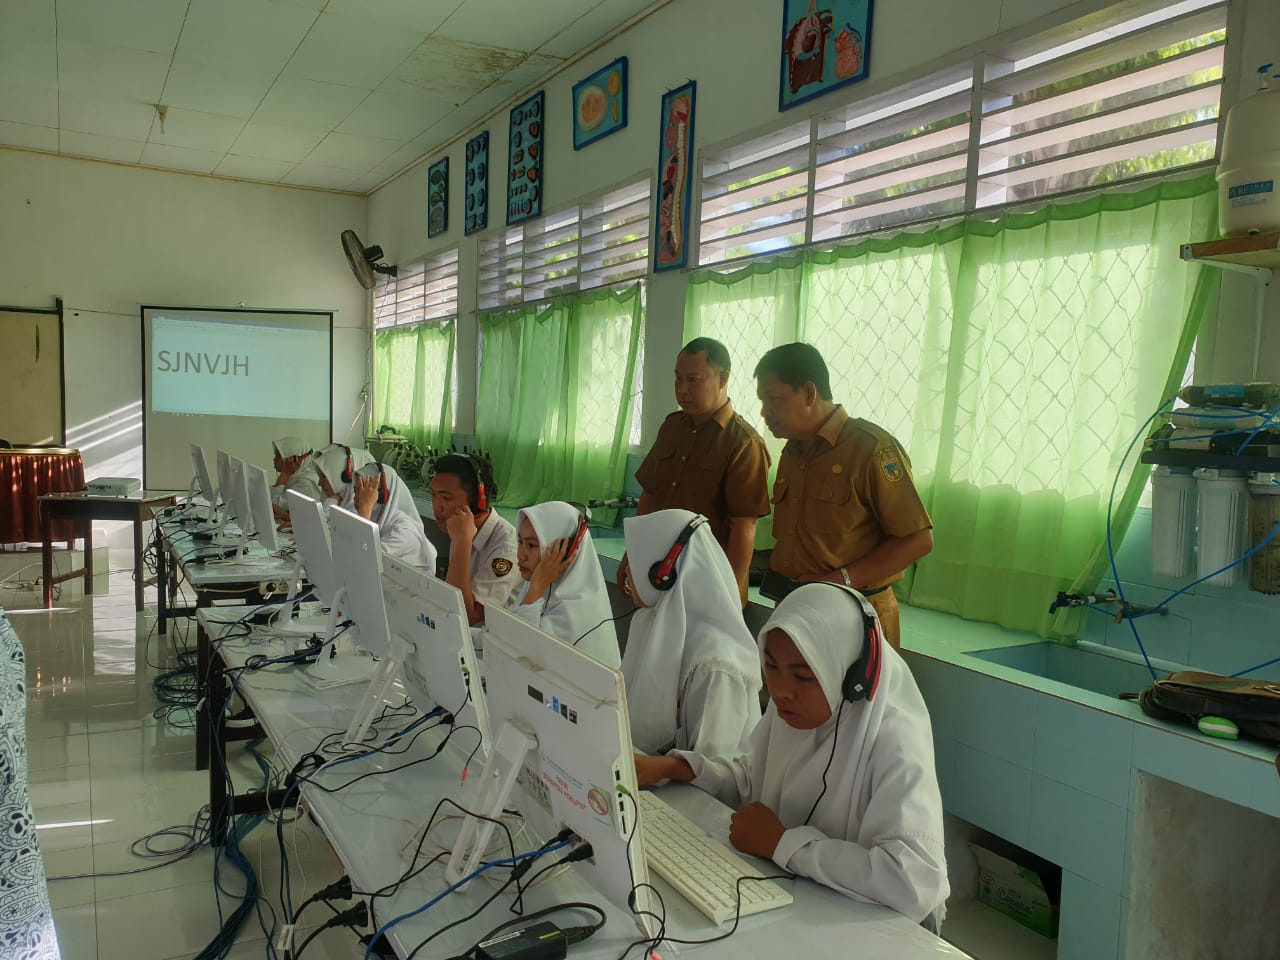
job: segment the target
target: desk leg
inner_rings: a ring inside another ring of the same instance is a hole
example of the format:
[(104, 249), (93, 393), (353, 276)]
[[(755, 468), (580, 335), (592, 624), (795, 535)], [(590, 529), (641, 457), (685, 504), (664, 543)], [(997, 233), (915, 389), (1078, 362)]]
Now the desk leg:
[(93, 595), (93, 555), (92, 532), (92, 518), (84, 521), (83, 533), (84, 549), (84, 592), (86, 596)]
[(46, 609), (52, 607), (53, 591), (52, 577), (53, 571), (51, 520), (49, 507), (47, 502), (41, 500), (39, 507), (42, 541), (42, 564), (43, 604)]
[(135, 610), (140, 613), (144, 608), (144, 590), (145, 582), (144, 559), (143, 519), (141, 506), (137, 515), (134, 520), (134, 546), (135, 562), (134, 566), (135, 598)]
[[(202, 628), (199, 632), (200, 662), (206, 665), (204, 691), (204, 708), (197, 722), (203, 721), (206, 734), (197, 741), (205, 745), (205, 761), (209, 774), (211, 844), (217, 847), (225, 843), (227, 830), (228, 774), (225, 761), (226, 743), (224, 736), (225, 708), (227, 696), (223, 664), (220, 656), (210, 656), (211, 647), (206, 632)], [(198, 750), (197, 768), (201, 770)]]
[[(218, 669), (217, 698), (219, 702), (216, 714), (212, 702), (215, 698), (214, 687), (210, 684), (212, 667), (212, 646), (205, 628), (197, 622), (197, 694), (200, 705), (196, 719), (196, 770), (212, 769), (210, 762), (211, 744), (214, 728), (211, 717), (222, 719), (224, 715), (221, 704), (222, 670)], [(225, 790), (225, 770), (221, 780), (211, 772), (211, 802), (215, 787), (220, 783)]]
[[(161, 636), (167, 633), (168, 604), (168, 580), (166, 566), (166, 554), (164, 541), (160, 522), (156, 523), (154, 532), (157, 566), (157, 610), (158, 632)], [(198, 737), (197, 746), (201, 742)]]

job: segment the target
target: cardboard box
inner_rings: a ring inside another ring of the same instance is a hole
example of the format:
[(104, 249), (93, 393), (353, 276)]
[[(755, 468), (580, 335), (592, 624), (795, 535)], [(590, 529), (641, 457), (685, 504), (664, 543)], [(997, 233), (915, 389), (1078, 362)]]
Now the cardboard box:
[[(991, 843), (984, 845), (969, 843), (978, 864), (978, 899), (982, 902), (1047, 938), (1056, 938), (1059, 924), (1059, 905), (1061, 881), (1061, 870), (1031, 855), (1000, 844)], [(1030, 865), (1015, 863), (1014, 856)]]

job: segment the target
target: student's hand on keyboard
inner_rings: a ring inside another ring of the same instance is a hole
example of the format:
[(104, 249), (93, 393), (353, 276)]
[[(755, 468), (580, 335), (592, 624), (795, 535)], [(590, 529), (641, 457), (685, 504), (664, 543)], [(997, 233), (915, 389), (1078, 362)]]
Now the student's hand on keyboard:
[(637, 781), (638, 786), (643, 787), (652, 786), (665, 780), (677, 782), (686, 782), (694, 778), (692, 767), (682, 758), (674, 756), (650, 756), (636, 753), (635, 758)]
[(734, 847), (746, 853), (768, 859), (772, 859), (773, 854), (786, 830), (775, 813), (770, 808), (758, 802), (742, 805), (732, 816), (730, 826), (730, 840)]

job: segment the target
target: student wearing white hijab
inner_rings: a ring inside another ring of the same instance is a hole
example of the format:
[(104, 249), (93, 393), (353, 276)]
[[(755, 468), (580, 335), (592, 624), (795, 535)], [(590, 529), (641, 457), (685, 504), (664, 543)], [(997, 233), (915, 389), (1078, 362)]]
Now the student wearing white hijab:
[[(567, 502), (553, 501), (525, 508), (519, 512), (516, 526), (518, 535), (517, 563), (524, 583), (514, 593), (509, 603), (510, 611), (555, 637), (582, 650), (606, 665), (617, 668), (620, 664), (617, 639), (605, 584), (591, 536), (579, 511)], [(582, 536), (575, 550), (574, 543), (580, 532)]]
[(943, 819), (928, 712), (907, 665), (883, 638), (873, 609), (849, 589), (825, 583), (801, 586), (780, 603), (758, 636), (772, 702), (752, 735), (749, 751), (729, 762), (685, 752), (664, 757), (636, 757), (638, 781), (644, 787), (666, 779), (691, 782), (736, 808), (728, 838), (737, 848), (824, 884), (853, 899), (883, 904), (918, 922), (928, 920), (935, 930), (942, 918), (949, 889), (944, 852)]
[(426, 536), (422, 520), (410, 492), (393, 468), (375, 461), (359, 467), (340, 506), (378, 524), (382, 549), (387, 553), (435, 576), (437, 552)]
[(624, 520), (626, 551), (632, 565), (626, 589), (641, 609), (633, 617), (623, 661), (634, 746), (643, 753), (664, 753), (674, 747), (711, 757), (733, 758), (747, 749), (747, 739), (760, 718), (759, 700), (760, 676), (758, 647), (743, 619), (737, 578), (705, 518), (685, 510), (670, 509)]
[(273, 506), (287, 515), (288, 505), (286, 489), (289, 481), (303, 466), (310, 458), (312, 451), (302, 439), (290, 436), (281, 438), (273, 442), (273, 465), (278, 475), (270, 490)]
[(350, 477), (363, 466), (375, 462), (372, 454), (367, 450), (334, 443), (313, 454), (290, 480), (286, 487), (322, 502), (328, 501), (341, 503), (350, 493)]

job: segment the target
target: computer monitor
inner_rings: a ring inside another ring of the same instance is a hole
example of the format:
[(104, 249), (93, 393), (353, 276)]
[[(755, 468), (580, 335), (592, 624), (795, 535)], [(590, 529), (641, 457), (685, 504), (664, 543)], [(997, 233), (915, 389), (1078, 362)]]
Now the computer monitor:
[(274, 554), (281, 550), (281, 542), (278, 536), (271, 495), (270, 481), (265, 470), (259, 466), (246, 464), (248, 508), (253, 520), (253, 526), (260, 544), (268, 552)]
[[(218, 487), (223, 503), (220, 521), (217, 531), (212, 538), (213, 543), (220, 546), (229, 546), (242, 547), (247, 539), (243, 534), (244, 528), (248, 526), (248, 520), (241, 520), (236, 504), (237, 499), (235, 495), (236, 487), (233, 465), (235, 459), (222, 450), (218, 450), (216, 456)], [(227, 527), (234, 519), (241, 530), (241, 535), (228, 533)]]
[(228, 494), (231, 488), (231, 472), (230, 455), (219, 449), (216, 453), (216, 462), (218, 489), (224, 502), (230, 502)]
[(246, 465), (239, 457), (229, 457), (230, 488), (226, 498), (229, 505), (229, 509), (242, 534), (247, 538), (254, 534), (253, 518), (249, 508), (249, 504)]
[[(381, 706), (398, 669), (408, 653), (408, 643), (391, 632), (383, 593), (380, 532), (376, 524), (340, 507), (331, 507), (329, 513), (334, 576), (337, 587), (335, 604), (353, 624), (358, 645), (378, 659), (371, 677), (370, 686), (347, 731), (345, 743), (359, 744), (367, 733), (375, 713)], [(326, 657), (322, 654), (316, 666), (327, 660), (331, 665), (340, 659), (348, 666), (366, 658), (347, 657)]]
[[(337, 619), (332, 614), (336, 588), (333, 571), (331, 544), (325, 508), (323, 504), (296, 491), (286, 491), (297, 557), (285, 604), (271, 626), (278, 630), (303, 635), (318, 635), (323, 642), (329, 642)], [(298, 610), (296, 601), (301, 582), (304, 578), (311, 583), (311, 593), (320, 610), (308, 613)]]
[(450, 744), (467, 757), (473, 753), (479, 741), (481, 757), (489, 738), (488, 716), (480, 680), (481, 676), (461, 592), (453, 586), (383, 552), (383, 594), (391, 632), (405, 641), (409, 649), (402, 665), (403, 679), (411, 697), (424, 712), (440, 707), (453, 716), (453, 726), (460, 731), (468, 726), (476, 729), (450, 737)]
[[(486, 703), (494, 735), (483, 774), (468, 781), (463, 807), (472, 812), (496, 819), (510, 806), (522, 813), (536, 846), (567, 828), (592, 847), (591, 857), (574, 865), (589, 885), (623, 909), (632, 912), (645, 936), (654, 937), (654, 908), (645, 855), (623, 674), (503, 610), (486, 608), (485, 677)], [(494, 823), (468, 815), (455, 845), (445, 874), (455, 883), (476, 870), (491, 838)]]
[(198, 489), (194, 492), (208, 502), (211, 517), (216, 510), (218, 499), (218, 490), (213, 483), (204, 449), (199, 444), (191, 444), (190, 449), (196, 486)]

